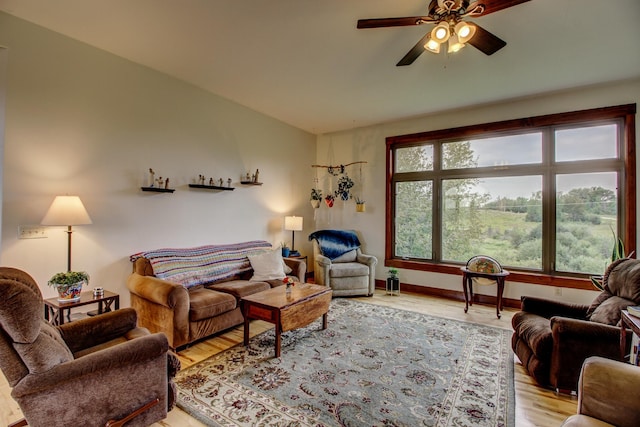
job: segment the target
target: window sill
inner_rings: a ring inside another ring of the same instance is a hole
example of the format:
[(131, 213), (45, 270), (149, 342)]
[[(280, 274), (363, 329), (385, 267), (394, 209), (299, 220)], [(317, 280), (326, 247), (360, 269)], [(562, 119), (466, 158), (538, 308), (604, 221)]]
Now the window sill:
[[(567, 276), (558, 276), (539, 273), (527, 272), (519, 271), (508, 268), (510, 275), (508, 279), (509, 281), (548, 286), (570, 288), (576, 289), (597, 291), (588, 278), (584, 278)], [(398, 259), (385, 259), (385, 266), (421, 271), (445, 274), (451, 274), (461, 276), (461, 265), (447, 264), (440, 264)]]

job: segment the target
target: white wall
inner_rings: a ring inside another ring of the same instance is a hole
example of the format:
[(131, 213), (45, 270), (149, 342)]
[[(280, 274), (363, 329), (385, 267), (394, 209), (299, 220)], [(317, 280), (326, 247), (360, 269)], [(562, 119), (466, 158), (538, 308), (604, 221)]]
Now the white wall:
[[(317, 161), (321, 164), (345, 164), (355, 161), (368, 161), (363, 169), (364, 181), (364, 197), (367, 203), (367, 213), (355, 213), (355, 202), (337, 202), (332, 209), (322, 205), (316, 214), (318, 228), (337, 228), (356, 229), (363, 238), (365, 251), (378, 257), (377, 279), (385, 279), (387, 269), (384, 265), (385, 197), (385, 137), (519, 118), (640, 102), (640, 78), (630, 81), (612, 83), (482, 106), (461, 110), (444, 112), (437, 114), (320, 136), (317, 145)], [(597, 292), (563, 288), (561, 296), (555, 296), (553, 287), (507, 282), (504, 294), (506, 298), (519, 299), (521, 295), (532, 295), (585, 303), (590, 302)], [(404, 270), (400, 270), (401, 282), (424, 286), (461, 291), (461, 276)], [(478, 293), (495, 295), (495, 285), (479, 288)], [(640, 126), (636, 126), (636, 132), (640, 132)], [(351, 166), (348, 170), (350, 175), (353, 170)], [(640, 135), (635, 138), (640, 142)], [(325, 180), (324, 189), (328, 188)]]
[[(66, 270), (66, 235), (64, 227), (50, 227), (47, 239), (16, 239), (19, 225), (39, 224), (56, 194), (80, 195), (94, 223), (73, 228), (73, 270), (86, 270), (93, 277), (89, 287), (102, 286), (122, 294), (122, 307), (130, 304), (125, 281), (131, 270), (130, 253), (162, 247), (179, 247), (263, 239), (277, 244), (292, 237), (282, 229), (285, 213), (306, 216), (305, 230), (297, 234), (296, 246), (307, 253), (305, 238), (312, 229), (312, 210), (307, 199), (315, 152), (315, 136), (149, 69), (0, 12), (0, 44), (9, 47), (6, 123), (1, 265), (24, 269), (36, 279), (47, 298), (56, 294), (45, 283), (54, 273)], [(198, 175), (234, 180), (235, 191), (213, 192), (187, 188)], [(146, 184), (148, 168), (154, 168), (157, 177), (170, 177), (170, 186), (177, 189), (173, 194), (147, 193), (139, 189)], [(240, 175), (259, 169), (263, 186), (240, 186)]]

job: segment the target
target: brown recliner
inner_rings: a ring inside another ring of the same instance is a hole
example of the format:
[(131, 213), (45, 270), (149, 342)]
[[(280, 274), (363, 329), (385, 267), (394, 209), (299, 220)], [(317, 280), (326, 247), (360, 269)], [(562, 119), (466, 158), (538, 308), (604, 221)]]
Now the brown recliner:
[(170, 379), (179, 368), (179, 360), (170, 353), (166, 336), (162, 334), (150, 334), (147, 329), (137, 327), (137, 318), (135, 310), (128, 308), (73, 322), (56, 327), (43, 320), (44, 305), (41, 293), (33, 278), (21, 270), (0, 266), (0, 366), (12, 389), (11, 394), (22, 410), (26, 423), (33, 427), (57, 425), (98, 426), (118, 426), (127, 421), (127, 426), (146, 426), (165, 418), (169, 407), (174, 403), (175, 389)]
[(599, 356), (620, 361), (620, 311), (631, 305), (640, 305), (640, 260), (625, 258), (612, 263), (604, 274), (604, 289), (591, 305), (571, 304), (539, 298), (523, 296), (521, 300), (521, 310), (513, 316), (512, 321), (514, 332), (512, 339), (512, 348), (528, 372), (540, 385), (550, 387), (560, 391), (572, 391), (577, 389), (579, 375), (584, 360), (591, 356)]

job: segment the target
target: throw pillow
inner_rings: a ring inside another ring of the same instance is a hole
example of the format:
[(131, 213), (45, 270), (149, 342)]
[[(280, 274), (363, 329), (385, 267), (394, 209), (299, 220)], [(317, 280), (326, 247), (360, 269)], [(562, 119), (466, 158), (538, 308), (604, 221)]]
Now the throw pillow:
[(279, 248), (276, 250), (270, 250), (254, 255), (250, 255), (248, 256), (251, 266), (254, 271), (251, 281), (263, 281), (279, 279), (283, 279), (285, 276), (283, 265), (284, 265), (282, 258), (281, 251)]
[(621, 310), (626, 309), (629, 305), (633, 305), (635, 302), (616, 296), (611, 296), (611, 297), (602, 302), (593, 312), (590, 317), (590, 320), (594, 322), (602, 323), (614, 326), (619, 326), (621, 316), (620, 314)]

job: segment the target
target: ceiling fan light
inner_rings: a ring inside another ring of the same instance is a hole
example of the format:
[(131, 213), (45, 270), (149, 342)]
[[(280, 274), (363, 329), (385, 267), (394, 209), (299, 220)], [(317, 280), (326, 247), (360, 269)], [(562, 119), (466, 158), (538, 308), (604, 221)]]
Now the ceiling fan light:
[(461, 21), (456, 24), (455, 28), (455, 32), (458, 38), (461, 43), (466, 43), (475, 35), (476, 29), (475, 25), (462, 21)]
[(425, 50), (427, 50), (431, 52), (436, 54), (440, 52), (440, 43), (430, 38), (424, 46)]
[(448, 23), (444, 22), (440, 22), (436, 27), (434, 27), (431, 33), (431, 38), (439, 43), (446, 42), (450, 36), (450, 32)]
[(466, 45), (460, 41), (457, 35), (453, 35), (450, 39), (449, 41), (448, 48), (448, 53), (453, 53), (457, 52), (462, 49)]

